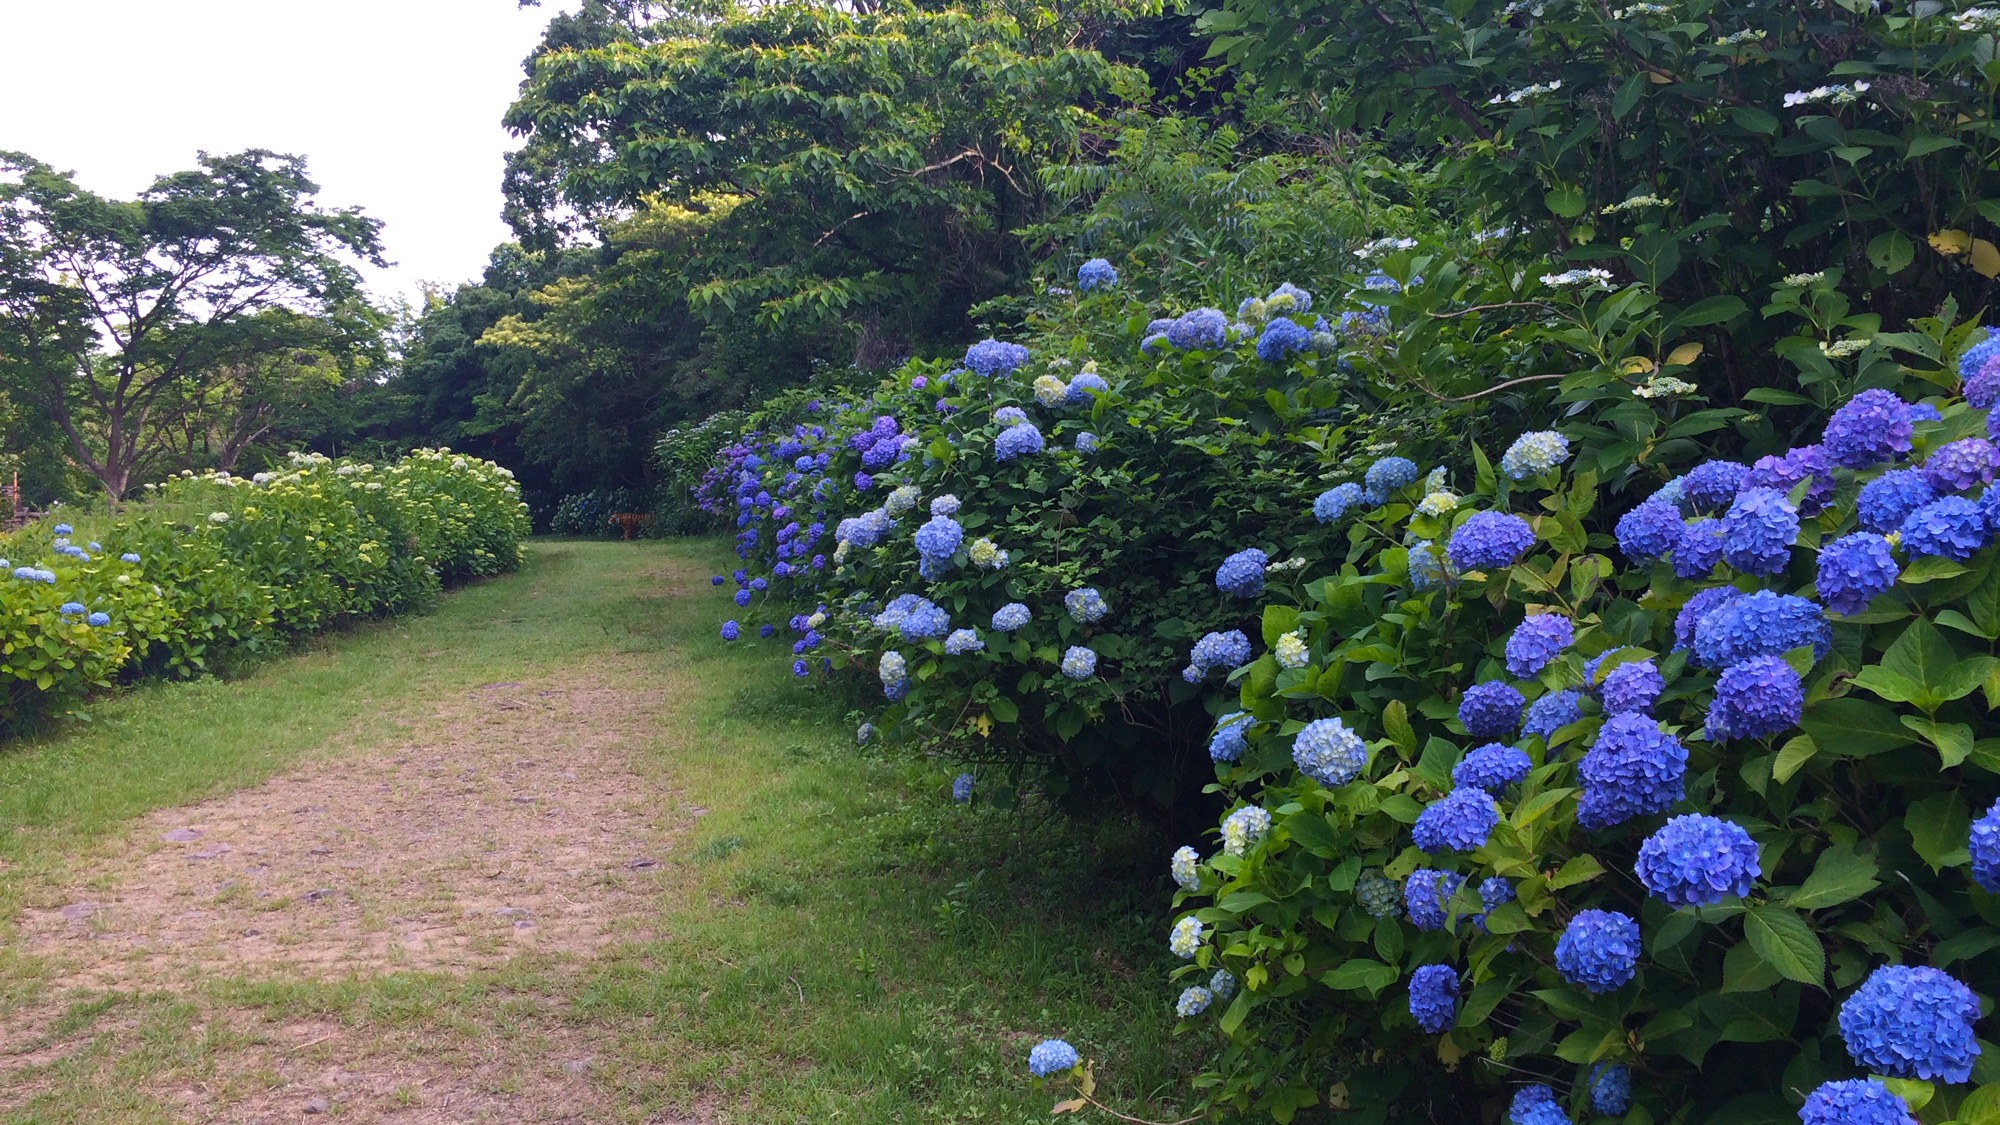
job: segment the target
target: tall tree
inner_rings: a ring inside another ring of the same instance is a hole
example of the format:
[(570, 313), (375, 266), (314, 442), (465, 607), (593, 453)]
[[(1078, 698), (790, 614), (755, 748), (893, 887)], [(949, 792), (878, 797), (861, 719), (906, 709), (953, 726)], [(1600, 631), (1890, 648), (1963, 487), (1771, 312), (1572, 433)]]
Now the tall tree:
[(132, 201), (113, 200), (91, 193), (65, 174), (22, 153), (0, 153), (0, 372), (21, 399), (43, 410), (64, 434), (75, 457), (114, 499), (132, 488), (137, 470), (181, 429), (183, 411), (200, 407), (213, 383), (244, 367), (302, 347), (337, 350), (366, 347), (379, 334), (377, 318), (364, 314), (353, 261), (381, 263), (378, 222), (353, 209), (321, 209), (302, 157), (250, 150), (227, 155), (198, 154), (198, 168), (161, 177)]

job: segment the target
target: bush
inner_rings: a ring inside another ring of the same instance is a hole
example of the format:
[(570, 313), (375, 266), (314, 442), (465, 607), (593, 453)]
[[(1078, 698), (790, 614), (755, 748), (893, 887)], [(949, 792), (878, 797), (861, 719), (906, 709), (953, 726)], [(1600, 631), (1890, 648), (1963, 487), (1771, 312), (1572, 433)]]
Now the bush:
[(518, 567), (527, 518), (510, 474), (492, 463), (440, 450), (419, 450), (393, 465), (338, 464), (318, 455), (294, 455), (292, 470), (243, 479), (216, 472), (147, 486), (144, 500), (113, 515), (81, 513), (48, 518), (0, 539), (13, 578), (0, 585), (0, 615), (4, 615), (1, 718), (11, 719), (66, 702), (123, 674), (193, 675), (210, 670), (219, 652), (321, 630), (343, 619), (406, 612), (426, 606), (445, 582), (500, 573)]
[(595, 490), (563, 496), (548, 517), (548, 529), (552, 534), (589, 537), (623, 534), (609, 519), (613, 514), (634, 512), (646, 514), (651, 512), (651, 500), (639, 490), (619, 488)]

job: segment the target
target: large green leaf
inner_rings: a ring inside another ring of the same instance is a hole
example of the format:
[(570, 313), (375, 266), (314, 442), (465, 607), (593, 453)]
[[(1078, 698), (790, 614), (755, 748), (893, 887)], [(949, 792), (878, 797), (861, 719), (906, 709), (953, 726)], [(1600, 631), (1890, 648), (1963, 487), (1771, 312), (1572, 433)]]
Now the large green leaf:
[(1321, 975), (1320, 981), (1328, 987), (1339, 990), (1365, 990), (1372, 996), (1395, 981), (1398, 975), (1394, 969), (1376, 960), (1365, 958), (1354, 958)]
[(1915, 738), (1900, 722), (1895, 712), (1865, 699), (1847, 697), (1822, 701), (1804, 709), (1800, 725), (1824, 753), (1850, 757), (1864, 757), (1913, 742)]
[(1971, 862), (1968, 847), (1970, 819), (1966, 805), (1960, 793), (1954, 790), (1934, 794), (1910, 805), (1903, 821), (1917, 853), (1934, 871)]
[(1815, 932), (1797, 913), (1782, 907), (1763, 905), (1749, 909), (1745, 916), (1745, 933), (1750, 944), (1764, 961), (1785, 978), (1816, 986), (1824, 979), (1826, 961), (1825, 950)]
[(1878, 866), (1874, 856), (1854, 848), (1831, 846), (1821, 852), (1812, 872), (1801, 887), (1787, 899), (1786, 905), (1796, 909), (1811, 910), (1834, 906), (1857, 898), (1878, 886)]

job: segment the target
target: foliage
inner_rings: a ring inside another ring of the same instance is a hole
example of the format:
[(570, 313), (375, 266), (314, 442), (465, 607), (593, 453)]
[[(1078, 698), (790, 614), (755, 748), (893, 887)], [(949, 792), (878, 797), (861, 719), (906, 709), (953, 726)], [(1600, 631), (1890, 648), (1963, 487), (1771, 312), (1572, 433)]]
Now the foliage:
[(78, 186), (69, 176), (20, 153), (0, 153), (0, 370), (15, 396), (34, 405), (66, 436), (71, 452), (113, 499), (122, 498), (178, 431), (193, 424), (208, 428), (218, 381), (243, 381), (242, 372), (302, 348), (356, 356), (380, 350), (380, 323), (359, 297), (351, 258), (380, 264), (378, 223), (355, 211), (318, 208), (301, 158), (250, 150), (226, 156), (201, 156), (200, 168), (161, 177), (134, 201), (107, 200)]
[(499, 573), (516, 567), (527, 518), (509, 474), (495, 465), (442, 450), (422, 450), (390, 466), (338, 463), (317, 455), (296, 455), (289, 470), (245, 479), (222, 473), (188, 475), (145, 488), (145, 499), (110, 515), (63, 512), (0, 539), (14, 576), (0, 585), (0, 615), (5, 615), (0, 679), (6, 686), (0, 719), (59, 706), (124, 674), (191, 676), (210, 670), (221, 652), (315, 632), (349, 618), (410, 612), (428, 605), (443, 583)]
[[(1983, 304), (2000, 265), (1992, 223), (2000, 217), (2000, 183), (1994, 180), (1994, 28), (1987, 10), (1863, 3), (1791, 8), (1744, 3), (1591, 5), (1523, 2), (1339, 4), (1308, 0), (1228, 0), (1203, 18), (1217, 53), (1279, 89), (1324, 91), (1343, 125), (1441, 152), (1476, 219), (1522, 232), (1537, 245), (1582, 263), (1614, 266), (1679, 305), (1722, 293), (1757, 301), (1789, 275), (1837, 267), (1857, 304), (1893, 324), (1929, 313), (1949, 294)], [(1738, 317), (1730, 334), (1712, 333), (1736, 388), (1782, 381), (1753, 317)]]
[(622, 534), (610, 521), (610, 516), (619, 513), (649, 513), (652, 509), (650, 498), (629, 489), (611, 489), (564, 495), (548, 513), (546, 527), (552, 534), (591, 537)]

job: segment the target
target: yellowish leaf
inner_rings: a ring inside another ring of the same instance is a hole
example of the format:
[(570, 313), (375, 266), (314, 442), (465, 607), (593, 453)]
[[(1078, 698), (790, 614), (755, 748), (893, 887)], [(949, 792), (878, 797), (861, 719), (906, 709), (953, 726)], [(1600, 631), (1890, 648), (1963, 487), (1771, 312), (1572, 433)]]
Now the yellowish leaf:
[(1464, 1056), (1466, 1052), (1459, 1048), (1450, 1034), (1446, 1034), (1440, 1038), (1438, 1053), (1439, 1058), (1448, 1071), (1455, 1071), (1459, 1062)]
[(1345, 1083), (1336, 1083), (1329, 1089), (1327, 1105), (1331, 1108), (1338, 1111), (1343, 1111), (1349, 1108), (1349, 1092)]
[(1684, 366), (1693, 363), (1704, 351), (1703, 345), (1699, 343), (1687, 343), (1676, 348), (1668, 357), (1667, 366)]
[(1938, 253), (1949, 255), (1958, 255), (1966, 253), (1972, 242), (1971, 236), (1963, 230), (1948, 229), (1931, 234), (1927, 240)]
[(1657, 71), (1648, 71), (1648, 78), (1654, 84), (1669, 84), (1675, 81), (1673, 76)]
[(1078, 1098), (1056, 1103), (1051, 1111), (1051, 1115), (1080, 1112), (1087, 1104), (1084, 1099)]
[(1994, 244), (1984, 239), (1975, 239), (1971, 245), (1970, 262), (1975, 271), (1988, 278), (2000, 277), (2000, 248), (1996, 248)]
[(1651, 373), (1656, 368), (1651, 359), (1639, 356), (1633, 356), (1626, 359), (1620, 364), (1620, 373), (1627, 375)]

